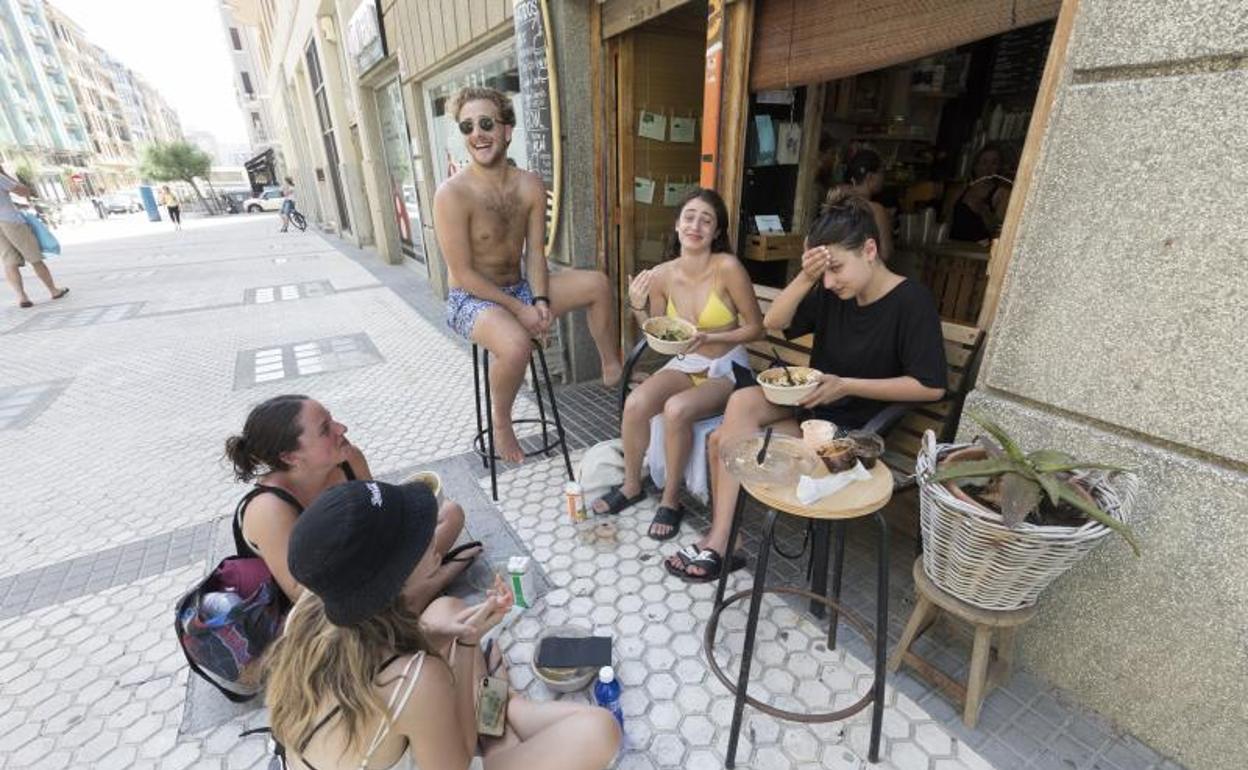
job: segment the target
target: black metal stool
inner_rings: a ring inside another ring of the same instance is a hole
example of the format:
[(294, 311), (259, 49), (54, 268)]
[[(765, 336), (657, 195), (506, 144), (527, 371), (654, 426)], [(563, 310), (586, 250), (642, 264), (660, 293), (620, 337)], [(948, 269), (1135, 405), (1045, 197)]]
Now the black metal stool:
[[(497, 503), (498, 497), (496, 463), (499, 458), (495, 452), (491, 395), (489, 384), (489, 353), (480, 351), (475, 342), (472, 346), (477, 430), (472, 446), (490, 472), (492, 499)], [(549, 431), (552, 421), (547, 419), (536, 365), (531, 351), (529, 359), (534, 394), (539, 410), (539, 418), (512, 419), (512, 425), (536, 423), (542, 425), (542, 446), (524, 453), (526, 458), (541, 454), (547, 456), (557, 445), (562, 452), (569, 480), (575, 480), (567, 446), (565, 434), (560, 420), (553, 387), (550, 379), (543, 348), (538, 341), (532, 340), (532, 348), (536, 351), (550, 405), (556, 436), (552, 439)], [(484, 426), (482, 415), (482, 379), (485, 383), (484, 392), (485, 411)]]
[[(719, 577), (712, 613), (708, 621), (703, 641), (704, 654), (713, 673), (735, 697), (725, 766), (734, 767), (744, 708), (747, 703), (763, 713), (785, 720), (806, 723), (819, 723), (844, 720), (870, 706), (872, 711), (868, 756), (870, 763), (878, 762), (885, 694), (888, 580), (888, 531), (886, 523), (879, 511), (891, 497), (892, 479), (882, 464), (877, 464), (873, 483), (880, 493), (857, 508), (836, 511), (815, 509), (821, 505), (828, 509), (836, 495), (812, 506), (802, 506), (793, 499), (791, 489), (780, 500), (742, 483), (734, 512), (728, 543), (731, 549), (739, 534), (747, 498), (758, 500), (768, 509), (752, 587), (725, 597), (729, 571), (725, 565)], [(762, 597), (766, 593), (784, 593), (802, 597), (831, 610), (828, 634), (828, 648), (834, 650), (840, 620), (854, 628), (874, 649), (873, 681), (870, 689), (855, 702), (839, 710), (815, 714), (794, 712), (768, 705), (748, 695), (747, 691)], [(817, 527), (824, 545), (813, 554), (813, 590), (787, 586), (767, 586), (766, 576), (776, 521), (780, 513), (814, 519), (819, 525), (833, 524), (837, 529), (833, 596), (825, 596), (828, 549), (825, 527)], [(879, 526), (877, 545), (877, 600), (875, 629), (871, 629), (865, 620), (839, 602), (844, 546), (844, 524), (847, 519), (873, 517)], [(734, 681), (722, 668), (713, 653), (721, 613), (729, 606), (746, 598), (750, 599), (741, 666)]]

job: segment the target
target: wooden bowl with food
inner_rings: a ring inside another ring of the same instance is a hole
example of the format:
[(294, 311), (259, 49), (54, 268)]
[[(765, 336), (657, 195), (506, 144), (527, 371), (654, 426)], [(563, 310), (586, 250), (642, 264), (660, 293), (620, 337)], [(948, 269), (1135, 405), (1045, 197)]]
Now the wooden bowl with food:
[(665, 355), (675, 355), (683, 352), (698, 330), (695, 325), (683, 319), (664, 316), (656, 316), (646, 320), (642, 326), (649, 347), (656, 352)]
[(767, 400), (778, 405), (795, 405), (815, 390), (818, 386), (821, 374), (818, 370), (803, 366), (789, 366), (768, 369), (759, 374), (757, 378)]

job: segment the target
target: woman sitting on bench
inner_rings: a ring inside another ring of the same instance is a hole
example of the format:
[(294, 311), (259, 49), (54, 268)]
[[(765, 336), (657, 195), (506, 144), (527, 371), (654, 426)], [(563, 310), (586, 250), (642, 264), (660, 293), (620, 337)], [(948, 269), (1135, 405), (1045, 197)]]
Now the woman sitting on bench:
[[(239, 503), (235, 515), (243, 538), (235, 540), (238, 555), (262, 558), (288, 599), (295, 601), (303, 589), (291, 575), (286, 561), (290, 535), (300, 514), (325, 490), (347, 481), (373, 479), (363, 452), (346, 439), (347, 427), (336, 421), (322, 404), (304, 395), (276, 395), (251, 409), (241, 434), (226, 439), (225, 452), (239, 481), (257, 482)], [(447, 559), (435, 580), (440, 591), (480, 552), (481, 543), (470, 543), (448, 552), (463, 528), (464, 514), (459, 504), (448, 501), (440, 506), (434, 548)]]
[(752, 283), (742, 263), (732, 254), (727, 232), (729, 224), (725, 203), (715, 191), (698, 188), (683, 199), (669, 243), (666, 263), (642, 272), (630, 281), (629, 302), (638, 325), (659, 314), (686, 319), (698, 328), (684, 353), (673, 358), (626, 397), (621, 428), (625, 463), (624, 482), (591, 504), (597, 514), (615, 514), (644, 499), (641, 477), (642, 460), (651, 439), (650, 421), (656, 414), (663, 414), (663, 455), (666, 477), (661, 503), (649, 528), (649, 537), (664, 541), (676, 536), (683, 514), (678, 497), (693, 440), (693, 426), (698, 420), (721, 413), (733, 389), (733, 364), (749, 366), (744, 344), (762, 337), (762, 319)]
[[(827, 420), (844, 430), (863, 426), (879, 411), (893, 402), (931, 402), (944, 397), (947, 377), (941, 322), (929, 290), (920, 284), (891, 272), (878, 255), (879, 232), (871, 205), (861, 197), (834, 188), (808, 235), (801, 271), (772, 304), (763, 322), (769, 330), (782, 330), (789, 339), (814, 332), (810, 366), (823, 373), (820, 385), (796, 409), (771, 404), (758, 386), (737, 390), (729, 401), (722, 426), (712, 433), (708, 445), (712, 482), (712, 523), (710, 531), (695, 545), (687, 546), (664, 562), (669, 572), (693, 583), (718, 579), (731, 545), (727, 542), (740, 484), (722, 468), (720, 448), (771, 425), (777, 432), (800, 436), (799, 420), (810, 417)], [(744, 559), (734, 554), (727, 568), (743, 567)]]

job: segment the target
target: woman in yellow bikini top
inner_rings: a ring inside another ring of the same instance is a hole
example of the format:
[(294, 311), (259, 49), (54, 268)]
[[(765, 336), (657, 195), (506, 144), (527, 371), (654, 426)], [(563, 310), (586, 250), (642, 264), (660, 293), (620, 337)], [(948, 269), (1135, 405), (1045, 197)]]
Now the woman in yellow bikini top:
[[(663, 489), (662, 499), (648, 533), (657, 541), (676, 536), (683, 512), (679, 506), (679, 490), (688, 479), (695, 494), (705, 489), (705, 474), (697, 475), (698, 463), (689, 463), (693, 442), (693, 424), (702, 418), (720, 414), (733, 390), (733, 364), (749, 366), (744, 344), (763, 336), (761, 314), (748, 273), (732, 252), (726, 233), (729, 220), (722, 198), (712, 190), (696, 189), (681, 202), (664, 264), (630, 279), (629, 304), (638, 325), (659, 314), (688, 319), (698, 328), (684, 354), (674, 357), (630, 393), (625, 401), (621, 428), (625, 464), (624, 481), (591, 504), (597, 514), (617, 513), (643, 499), (641, 476), (643, 457), (648, 457), (651, 476)], [(689, 309), (705, 295), (695, 319)], [(686, 466), (695, 467), (695, 473), (686, 477)]]

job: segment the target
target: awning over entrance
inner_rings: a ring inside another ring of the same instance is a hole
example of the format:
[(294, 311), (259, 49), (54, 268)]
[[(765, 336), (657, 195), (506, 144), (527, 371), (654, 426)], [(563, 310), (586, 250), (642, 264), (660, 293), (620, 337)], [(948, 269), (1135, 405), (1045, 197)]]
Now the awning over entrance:
[(760, 0), (755, 24), (750, 85), (753, 91), (828, 81), (894, 65), (1020, 27), (1056, 18), (1062, 0), (944, 0), (934, 3), (929, 0)]
[(247, 161), (244, 165), (247, 171), (251, 174), (263, 173), (272, 169), (274, 162), (274, 150), (270, 148), (257, 155)]

